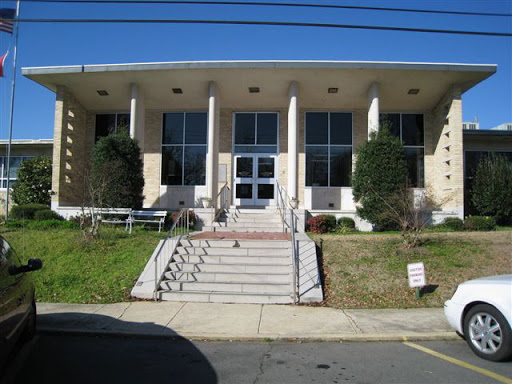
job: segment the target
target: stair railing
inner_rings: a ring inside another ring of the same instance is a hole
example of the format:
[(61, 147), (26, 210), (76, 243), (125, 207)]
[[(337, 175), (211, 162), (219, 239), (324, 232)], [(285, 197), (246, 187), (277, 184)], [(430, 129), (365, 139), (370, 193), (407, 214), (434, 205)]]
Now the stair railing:
[(229, 208), (230, 189), (227, 182), (221, 187), (221, 189), (214, 200), (213, 205), (214, 203), (213, 209), (212, 226), (217, 221), (219, 216), (222, 212), (224, 210)]
[(289, 208), (290, 219), (291, 239), (292, 256), (293, 264), (293, 274), (292, 272), (293, 280), (292, 278), (293, 284), (293, 300), (294, 304), (297, 304), (299, 300), (299, 256), (297, 248), (297, 242), (295, 236), (296, 230), (296, 226), (295, 215), (293, 209)]
[[(183, 237), (188, 236), (190, 232), (190, 212), (188, 208), (183, 208), (178, 213), (168, 232), (166, 237), (160, 246), (154, 260), (154, 272), (155, 283), (153, 295), (155, 301), (158, 301), (158, 291), (172, 256)], [(162, 255), (167, 254), (171, 256), (168, 260)]]
[[(279, 212), (281, 218), (283, 233), (286, 232), (286, 227), (290, 227), (286, 221), (286, 216), (288, 207), (287, 204), (288, 201), (287, 194), (286, 190), (282, 187), (280, 185), (278, 181), (276, 181), (278, 194), (277, 195), (277, 208)], [(283, 193), (286, 197), (286, 200), (283, 196)]]

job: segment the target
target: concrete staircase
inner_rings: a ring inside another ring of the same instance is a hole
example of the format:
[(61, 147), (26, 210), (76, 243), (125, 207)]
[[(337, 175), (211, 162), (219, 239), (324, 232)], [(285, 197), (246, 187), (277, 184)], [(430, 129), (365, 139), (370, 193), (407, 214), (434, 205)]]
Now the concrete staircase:
[(283, 232), (283, 225), (279, 213), (275, 207), (261, 208), (247, 208), (231, 207), (231, 208), (222, 212), (217, 221), (211, 226), (203, 228), (204, 231), (225, 232)]
[[(186, 239), (181, 241), (170, 261), (168, 268), (159, 290), (158, 295), (161, 300), (174, 301), (212, 302), (235, 303), (292, 303), (292, 254), (289, 241), (273, 240), (200, 240)], [(253, 225), (259, 222), (246, 221), (254, 228), (263, 229), (263, 227)]]

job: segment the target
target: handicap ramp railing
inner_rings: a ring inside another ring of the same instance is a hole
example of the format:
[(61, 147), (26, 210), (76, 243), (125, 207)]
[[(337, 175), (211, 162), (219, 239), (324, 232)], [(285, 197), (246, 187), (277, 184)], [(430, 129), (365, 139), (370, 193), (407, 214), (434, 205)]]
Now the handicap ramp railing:
[(190, 234), (190, 212), (188, 208), (185, 208), (180, 210), (174, 219), (165, 239), (160, 243), (159, 248), (154, 260), (154, 278), (155, 284), (153, 294), (155, 302), (158, 300), (158, 293), (160, 285), (164, 277), (173, 254), (175, 253), (177, 247), (182, 239)]

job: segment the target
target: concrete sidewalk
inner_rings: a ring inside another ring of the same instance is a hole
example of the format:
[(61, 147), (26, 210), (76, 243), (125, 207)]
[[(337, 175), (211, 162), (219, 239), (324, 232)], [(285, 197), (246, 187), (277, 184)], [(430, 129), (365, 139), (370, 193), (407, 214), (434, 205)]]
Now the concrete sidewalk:
[(116, 335), (173, 337), (207, 340), (286, 340), (365, 341), (443, 340), (460, 338), (450, 328), (444, 317), (443, 309), (416, 309), (342, 310), (320, 307), (281, 305), (193, 303), (161, 302), (127, 302), (112, 304), (60, 304), (38, 303), (38, 330), (44, 332)]

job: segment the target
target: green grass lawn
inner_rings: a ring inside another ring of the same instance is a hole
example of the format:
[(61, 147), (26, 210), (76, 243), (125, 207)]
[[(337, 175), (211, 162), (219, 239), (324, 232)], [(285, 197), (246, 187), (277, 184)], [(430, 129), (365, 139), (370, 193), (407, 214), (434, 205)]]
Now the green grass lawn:
[[(423, 246), (412, 249), (405, 249), (401, 244), (402, 240), (400, 235), (394, 234), (364, 236), (360, 234), (343, 236), (335, 235), (316, 235), (312, 236), (319, 245), (322, 238), (322, 253), (321, 261), (323, 265), (325, 304), (336, 308), (393, 308), (442, 307), (445, 300), (449, 298), (452, 287), (468, 279), (490, 275), (512, 273), (512, 231), (501, 231), (499, 232), (467, 232), (431, 233), (423, 235)], [(427, 281), (432, 291), (424, 294), (421, 300), (416, 300), (414, 290), (409, 288), (407, 274), (407, 263), (423, 262), (425, 266)]]
[(28, 230), (24, 228), (3, 230), (0, 234), (9, 241), (20, 257), (25, 262), (30, 258), (40, 258), (43, 262), (43, 270), (30, 273), (36, 286), (37, 300), (41, 302), (92, 303), (112, 303), (130, 300), (130, 291), (159, 242), (166, 234), (151, 230), (136, 229), (131, 235), (120, 228), (101, 228), (102, 237), (98, 240), (85, 240), (79, 229), (66, 229)]

